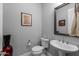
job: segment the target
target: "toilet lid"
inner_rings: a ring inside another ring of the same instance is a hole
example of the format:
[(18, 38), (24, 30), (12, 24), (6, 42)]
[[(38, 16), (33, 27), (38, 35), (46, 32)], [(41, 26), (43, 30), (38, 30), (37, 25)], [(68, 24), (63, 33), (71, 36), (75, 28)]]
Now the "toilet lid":
[(48, 41), (49, 41), (49, 39), (41, 38), (41, 40)]
[(45, 48), (41, 46), (36, 46), (32, 48), (32, 51), (39, 51)]

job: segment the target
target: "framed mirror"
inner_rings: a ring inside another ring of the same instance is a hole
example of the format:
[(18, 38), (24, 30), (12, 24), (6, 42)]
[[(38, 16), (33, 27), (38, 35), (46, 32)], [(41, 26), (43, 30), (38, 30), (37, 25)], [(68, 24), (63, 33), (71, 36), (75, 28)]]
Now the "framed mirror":
[(78, 4), (74, 3), (64, 3), (64, 4), (57, 6), (54, 10), (54, 34), (61, 35), (70, 36), (79, 37), (79, 4), (77, 3)]

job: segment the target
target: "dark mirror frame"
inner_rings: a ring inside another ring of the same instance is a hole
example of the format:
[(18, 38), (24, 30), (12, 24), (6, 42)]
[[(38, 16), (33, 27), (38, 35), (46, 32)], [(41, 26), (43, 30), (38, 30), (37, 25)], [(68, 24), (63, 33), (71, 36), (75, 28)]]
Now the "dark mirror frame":
[[(67, 34), (61, 33), (59, 33), (56, 28), (56, 10), (61, 8), (69, 4), (71, 3), (64, 3), (60, 5), (55, 8), (54, 9), (54, 34), (56, 35), (60, 35), (69, 36), (71, 35)], [(78, 37), (79, 38), (78, 36), (72, 36), (70, 37)], [(75, 4), (76, 4), (76, 3), (75, 2)]]

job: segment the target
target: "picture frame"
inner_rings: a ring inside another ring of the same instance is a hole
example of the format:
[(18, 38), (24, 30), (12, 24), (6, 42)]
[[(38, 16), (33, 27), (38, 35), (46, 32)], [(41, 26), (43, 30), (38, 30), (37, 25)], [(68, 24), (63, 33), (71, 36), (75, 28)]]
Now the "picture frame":
[(21, 26), (32, 26), (32, 14), (21, 12)]
[(65, 26), (65, 20), (59, 20), (59, 26)]

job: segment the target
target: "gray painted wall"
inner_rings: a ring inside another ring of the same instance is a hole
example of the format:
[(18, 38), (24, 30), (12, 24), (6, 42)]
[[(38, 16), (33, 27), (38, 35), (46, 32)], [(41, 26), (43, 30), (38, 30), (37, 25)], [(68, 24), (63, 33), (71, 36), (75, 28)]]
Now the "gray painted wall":
[[(12, 38), (11, 40), (11, 44), (13, 47), (13, 55), (20, 55), (27, 52), (26, 43), (27, 40), (31, 40), (32, 44), (32, 46), (36, 45), (39, 40), (40, 40), (41, 32), (41, 27), (42, 23), (41, 22), (42, 18), (41, 9), (42, 11), (41, 7), (42, 9), (41, 4), (33, 4), (35, 3), (31, 4), (27, 4), (29, 3), (25, 4), (24, 3), (22, 4), (3, 4), (3, 12), (4, 10), (3, 15), (4, 15), (3, 18), (3, 24), (4, 22), (3, 27), (3, 34), (11, 34)], [(29, 13), (32, 14), (32, 26), (21, 26), (21, 12)]]
[[(45, 3), (47, 4), (43, 4), (42, 9), (43, 7), (42, 11), (43, 10), (42, 12), (43, 16), (42, 24), (43, 22), (42, 27), (42, 36), (45, 36), (51, 40), (55, 40), (54, 39), (58, 40), (62, 40), (67, 41), (71, 43), (75, 44), (79, 46), (79, 38), (71, 37), (58, 35), (54, 35), (54, 8), (60, 4)], [(53, 52), (55, 54), (57, 53), (53, 50), (50, 51)], [(74, 55), (79, 55), (79, 53), (78, 53)]]
[(0, 3), (0, 50), (2, 50), (2, 19), (3, 19), (2, 17), (3, 13), (2, 15), (3, 11), (3, 5), (4, 4)]

